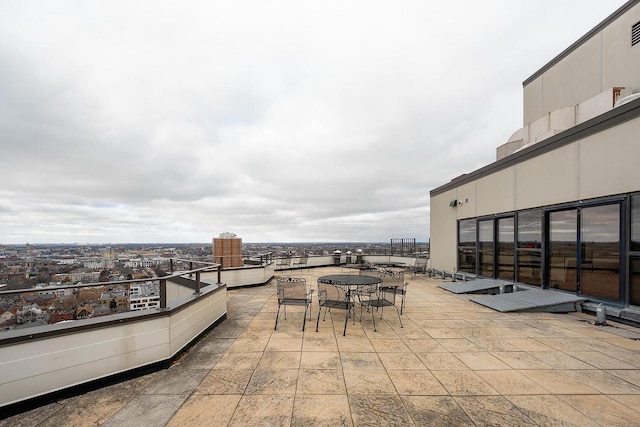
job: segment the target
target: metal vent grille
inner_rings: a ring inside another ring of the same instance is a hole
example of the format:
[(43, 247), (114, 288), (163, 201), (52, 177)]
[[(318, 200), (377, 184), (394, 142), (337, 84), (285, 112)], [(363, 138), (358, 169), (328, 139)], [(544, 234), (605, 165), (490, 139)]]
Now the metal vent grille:
[(632, 46), (637, 44), (640, 43), (640, 21), (632, 26), (632, 31), (631, 42)]

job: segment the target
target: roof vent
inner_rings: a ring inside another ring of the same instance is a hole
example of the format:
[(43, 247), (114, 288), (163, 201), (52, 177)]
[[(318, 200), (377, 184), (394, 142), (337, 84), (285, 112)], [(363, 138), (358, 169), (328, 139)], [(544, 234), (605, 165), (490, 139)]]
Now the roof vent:
[(639, 43), (640, 43), (640, 21), (632, 26), (631, 39), (631, 45), (633, 46)]

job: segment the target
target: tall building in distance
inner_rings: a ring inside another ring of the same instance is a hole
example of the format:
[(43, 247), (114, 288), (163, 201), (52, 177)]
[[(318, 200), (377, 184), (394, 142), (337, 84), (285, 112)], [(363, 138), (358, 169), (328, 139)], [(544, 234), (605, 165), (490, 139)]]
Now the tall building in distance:
[(234, 233), (224, 232), (217, 238), (213, 238), (213, 262), (216, 263), (221, 264), (223, 268), (236, 267), (240, 267), (243, 265), (242, 250), (242, 239), (236, 236)]

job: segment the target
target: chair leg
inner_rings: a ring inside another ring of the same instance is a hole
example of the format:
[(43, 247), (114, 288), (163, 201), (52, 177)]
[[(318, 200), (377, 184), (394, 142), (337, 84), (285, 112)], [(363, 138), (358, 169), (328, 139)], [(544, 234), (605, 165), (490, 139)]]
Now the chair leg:
[(304, 314), (303, 319), (302, 331), (304, 332), (306, 323), (307, 309), (308, 305), (306, 303), (305, 305), (305, 310)]
[(277, 330), (278, 319), (279, 317), (280, 305), (278, 305), (278, 309), (276, 317), (275, 325), (274, 330)]
[[(316, 332), (318, 332), (319, 323), (321, 312), (321, 306), (319, 306), (317, 321), (316, 326)], [(325, 317), (326, 315), (326, 308), (325, 310)]]
[(343, 336), (346, 336), (346, 331), (348, 320), (349, 314), (349, 310), (346, 310), (345, 315), (345, 323), (344, 327)]
[(372, 317), (374, 329), (374, 332), (378, 332), (377, 331), (375, 320), (375, 316), (373, 310), (371, 310)]

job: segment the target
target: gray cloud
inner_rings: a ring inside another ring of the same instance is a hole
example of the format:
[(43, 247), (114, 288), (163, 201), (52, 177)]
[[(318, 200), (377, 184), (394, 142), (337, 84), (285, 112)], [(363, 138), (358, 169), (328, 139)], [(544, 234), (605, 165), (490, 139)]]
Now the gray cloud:
[(624, 2), (609, 0), (584, 8), (582, 1), (520, 3), (507, 1), (441, 3), (405, 0), (398, 2), (262, 2), (246, 0), (230, 2), (121, 2), (67, 1), (51, 3), (7, 2), (0, 4), (0, 164), (5, 184), (0, 192), (0, 243), (49, 242), (206, 242), (223, 231), (234, 231), (246, 241), (386, 241), (392, 237), (429, 238), (429, 190), (492, 161), (497, 148), (521, 125), (521, 82)]

